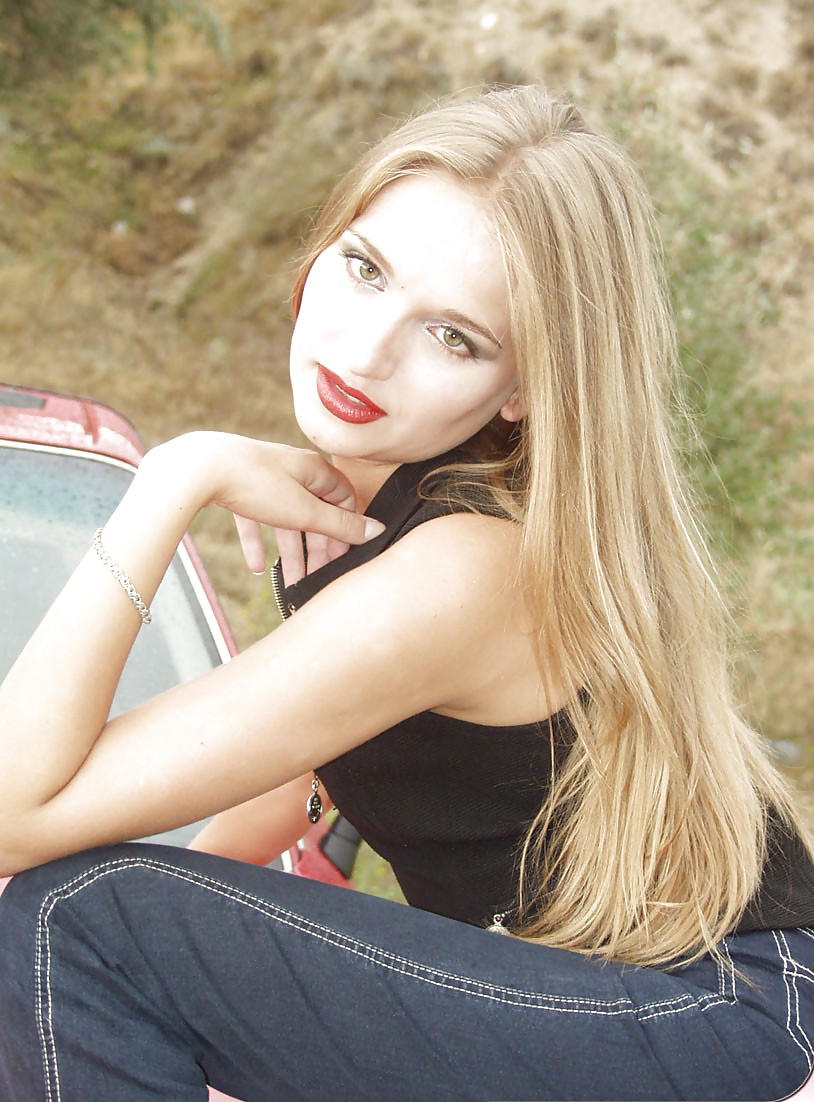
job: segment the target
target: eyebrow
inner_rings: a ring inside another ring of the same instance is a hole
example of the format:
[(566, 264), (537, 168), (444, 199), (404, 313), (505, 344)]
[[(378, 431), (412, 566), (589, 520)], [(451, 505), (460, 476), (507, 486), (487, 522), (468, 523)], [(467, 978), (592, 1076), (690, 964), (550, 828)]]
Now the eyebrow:
[[(440, 312), (443, 318), (462, 328), (470, 330), (494, 345), (502, 351), (503, 347), (502, 343), (490, 329), (476, 322), (465, 314), (453, 309)], [(355, 237), (361, 244), (375, 264), (387, 274), (392, 275), (392, 267), (376, 246), (357, 230), (348, 227), (345, 233)]]

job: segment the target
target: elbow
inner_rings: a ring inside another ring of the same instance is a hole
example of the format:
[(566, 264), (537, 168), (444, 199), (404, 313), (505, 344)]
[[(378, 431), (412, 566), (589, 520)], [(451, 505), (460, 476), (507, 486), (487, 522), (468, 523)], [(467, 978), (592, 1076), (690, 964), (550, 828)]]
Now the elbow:
[(45, 863), (52, 855), (39, 850), (36, 844), (36, 835), (32, 825), (25, 819), (16, 816), (12, 822), (0, 817), (0, 881), (6, 880), (12, 876), (38, 865)]
[(17, 851), (14, 836), (10, 828), (10, 824), (4, 818), (0, 816), (0, 882), (5, 880), (23, 869), (20, 861), (21, 855)]
[(4, 848), (0, 850), (0, 891), (11, 877), (33, 866), (20, 859), (19, 855), (8, 853)]
[(18, 850), (10, 851), (0, 846), (0, 891), (12, 877), (36, 867), (45, 864), (52, 859), (52, 855), (38, 855), (31, 852), (22, 853)]
[(24, 871), (37, 863), (34, 859), (29, 859), (15, 847), (7, 843), (6, 838), (0, 838), (0, 883), (4, 886), (8, 879), (17, 874)]

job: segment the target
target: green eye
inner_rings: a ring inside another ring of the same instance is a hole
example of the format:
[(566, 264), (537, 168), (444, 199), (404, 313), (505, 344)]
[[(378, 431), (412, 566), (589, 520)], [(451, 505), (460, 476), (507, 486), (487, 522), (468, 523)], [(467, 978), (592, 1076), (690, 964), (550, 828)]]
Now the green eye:
[(461, 359), (466, 358), (479, 359), (478, 348), (467, 335), (452, 324), (439, 323), (427, 325), (428, 330), (441, 347), (451, 355)]
[(380, 271), (377, 266), (367, 261), (360, 261), (358, 268), (358, 275), (363, 281), (370, 282), (376, 281), (380, 276)]

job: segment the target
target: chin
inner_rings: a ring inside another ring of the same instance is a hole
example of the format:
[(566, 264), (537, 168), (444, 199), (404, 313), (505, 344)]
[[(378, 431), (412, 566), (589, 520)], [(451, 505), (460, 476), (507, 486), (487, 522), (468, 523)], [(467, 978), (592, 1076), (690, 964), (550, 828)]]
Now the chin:
[(315, 448), (326, 454), (352, 458), (359, 457), (360, 450), (358, 438), (354, 440), (349, 430), (359, 431), (355, 426), (347, 426), (333, 419), (327, 420), (330, 415), (324, 413), (308, 411), (301, 416), (295, 410), (295, 417), (301, 432)]
[(293, 404), (294, 417), (301, 432), (316, 446), (322, 448), (323, 446), (318, 440), (329, 435), (329, 426), (325, 425), (324, 415), (324, 410), (315, 408), (312, 403), (295, 396)]

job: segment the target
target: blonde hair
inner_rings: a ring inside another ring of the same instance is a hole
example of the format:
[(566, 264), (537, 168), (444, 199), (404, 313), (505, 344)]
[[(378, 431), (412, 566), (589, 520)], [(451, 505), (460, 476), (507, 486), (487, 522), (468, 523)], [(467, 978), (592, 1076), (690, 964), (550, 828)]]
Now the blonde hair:
[(641, 964), (664, 964), (708, 952), (736, 923), (758, 886), (765, 856), (767, 808), (798, 827), (784, 787), (758, 735), (739, 719), (732, 705), (723, 606), (677, 463), (669, 410), (680, 407), (676, 346), (648, 200), (629, 158), (615, 143), (588, 128), (577, 108), (535, 87), (519, 87), (453, 100), (408, 121), (370, 150), (337, 186), (315, 225), (291, 297), (295, 314), (310, 266), (389, 182), (416, 171), (445, 171), (482, 195), (504, 253), (520, 387), (527, 412), (518, 431), (506, 438), (502, 456), (483, 461), (496, 502), (524, 527), (518, 579), (537, 628), (542, 677), (551, 676), (544, 656), (557, 655), (556, 676), (575, 689), (569, 712), (576, 737), (526, 840), (521, 862), (519, 935), (555, 946)]

